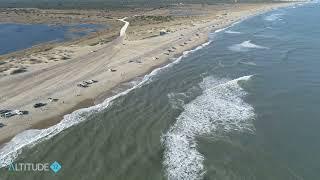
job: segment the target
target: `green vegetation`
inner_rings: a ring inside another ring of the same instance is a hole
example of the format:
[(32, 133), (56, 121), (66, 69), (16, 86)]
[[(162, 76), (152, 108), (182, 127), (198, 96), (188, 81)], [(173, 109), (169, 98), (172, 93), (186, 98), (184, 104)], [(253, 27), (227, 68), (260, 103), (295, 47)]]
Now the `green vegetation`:
[(167, 22), (174, 20), (175, 19), (171, 16), (152, 16), (148, 15), (150, 16), (137, 16), (129, 18), (129, 20), (132, 26), (141, 25), (152, 24), (156, 24), (160, 23)]
[(164, 22), (168, 22), (174, 19), (173, 18), (172, 16), (140, 16), (138, 17), (137, 18), (137, 19), (145, 21), (153, 21)]

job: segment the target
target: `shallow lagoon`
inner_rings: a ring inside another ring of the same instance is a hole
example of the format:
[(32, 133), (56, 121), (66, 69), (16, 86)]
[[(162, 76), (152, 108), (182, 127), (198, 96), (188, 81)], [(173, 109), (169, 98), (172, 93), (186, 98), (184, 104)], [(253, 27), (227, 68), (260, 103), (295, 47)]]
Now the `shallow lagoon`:
[(107, 27), (104, 25), (88, 24), (66, 25), (59, 25), (37, 24), (27, 24), (5, 23), (0, 24), (0, 55), (28, 48), (38, 44), (47, 42), (52, 41), (58, 41), (56, 42), (74, 39), (84, 36), (90, 33), (98, 31)]

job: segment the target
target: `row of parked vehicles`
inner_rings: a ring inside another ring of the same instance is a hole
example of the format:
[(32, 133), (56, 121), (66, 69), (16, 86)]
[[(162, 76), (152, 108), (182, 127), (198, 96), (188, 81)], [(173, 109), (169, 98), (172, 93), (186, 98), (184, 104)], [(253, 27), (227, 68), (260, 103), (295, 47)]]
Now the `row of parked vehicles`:
[(0, 116), (4, 118), (8, 118), (16, 115), (26, 115), (30, 113), (28, 111), (14, 110), (0, 110)]
[[(1, 110), (0, 108), (0, 117), (4, 118), (8, 118), (18, 115), (25, 115), (29, 114), (29, 111), (15, 110), (7, 110), (9, 109)], [(47, 105), (47, 103), (37, 103), (33, 105), (34, 108), (38, 108), (43, 107)], [(60, 99), (48, 98), (48, 101), (51, 102), (56, 102)]]
[[(0, 117), (5, 118), (9, 118), (18, 115), (26, 115), (30, 113), (28, 111), (14, 110), (0, 110)], [(84, 88), (90, 87), (88, 86), (90, 85), (99, 82), (96, 80), (87, 80), (89, 81), (84, 81), (76, 85), (79, 87)], [(32, 106), (35, 108), (39, 108), (43, 107), (47, 105), (47, 103), (37, 103)], [(56, 102), (60, 99), (48, 98), (49, 102)]]

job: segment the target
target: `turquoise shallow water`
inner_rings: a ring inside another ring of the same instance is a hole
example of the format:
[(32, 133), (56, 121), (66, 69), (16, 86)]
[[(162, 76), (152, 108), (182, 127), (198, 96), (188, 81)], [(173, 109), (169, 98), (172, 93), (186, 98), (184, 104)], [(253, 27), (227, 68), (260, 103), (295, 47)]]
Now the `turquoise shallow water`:
[[(63, 131), (55, 136), (32, 147), (24, 148), (15, 162), (50, 162), (57, 161), (63, 166), (59, 173), (45, 172), (10, 172), (2, 167), (0, 179), (12, 180), (69, 179), (85, 180), (90, 179), (120, 180), (135, 179), (167, 179), (178, 180), (182, 179), (239, 180), (311, 180), (320, 179), (319, 166), (320, 134), (318, 130), (319, 125), (320, 89), (320, 56), (319, 51), (320, 43), (319, 4), (311, 3), (306, 5), (280, 9), (250, 18), (224, 31), (210, 34), (212, 43), (186, 55), (174, 64), (152, 73), (136, 88), (117, 98), (105, 109), (98, 112), (99, 108), (86, 109), (74, 117), (87, 119), (79, 124)], [(2, 164), (13, 157), (0, 154)], [(31, 131), (29, 135), (34, 138), (39, 132)]]
[[(88, 34), (89, 33), (94, 32), (105, 27), (101, 25), (88, 24), (68, 25), (57, 25), (35, 24), (22, 24), (4, 23), (0, 23), (0, 55), (28, 48), (41, 43), (52, 41), (61, 41), (68, 40), (80, 37)], [(84, 29), (79, 31), (69, 31), (72, 29)]]

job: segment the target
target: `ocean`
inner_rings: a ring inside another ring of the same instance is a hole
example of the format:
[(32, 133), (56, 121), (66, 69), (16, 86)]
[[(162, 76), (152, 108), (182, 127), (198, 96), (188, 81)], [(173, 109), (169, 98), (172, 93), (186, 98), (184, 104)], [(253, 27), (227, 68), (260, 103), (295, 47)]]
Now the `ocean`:
[[(6, 23), (0, 23), (0, 55), (1, 55), (28, 48), (42, 43), (49, 42), (53, 41), (58, 42), (69, 40), (81, 37), (93, 32), (100, 30), (107, 27), (102, 25), (92, 24), (86, 24), (64, 25), (59, 25), (37, 24), (28, 24)], [(71, 31), (74, 29), (80, 29), (80, 31)]]
[[(46, 130), (30, 130), (21, 134), (0, 150), (0, 161), (3, 168), (0, 171), (0, 180), (86, 180), (90, 179), (117, 180), (227, 180), (314, 180), (320, 177), (319, 165), (320, 159), (320, 133), (319, 129), (320, 121), (320, 30), (320, 3), (306, 3), (276, 10), (248, 18), (226, 29), (211, 33), (209, 42), (183, 55), (164, 67), (158, 68), (148, 75), (126, 84), (130, 88), (98, 105), (77, 111), (65, 117), (61, 123)], [(63, 167), (57, 172), (26, 172), (10, 171), (5, 167), (13, 162), (18, 163), (38, 162), (49, 163), (56, 161)]]

